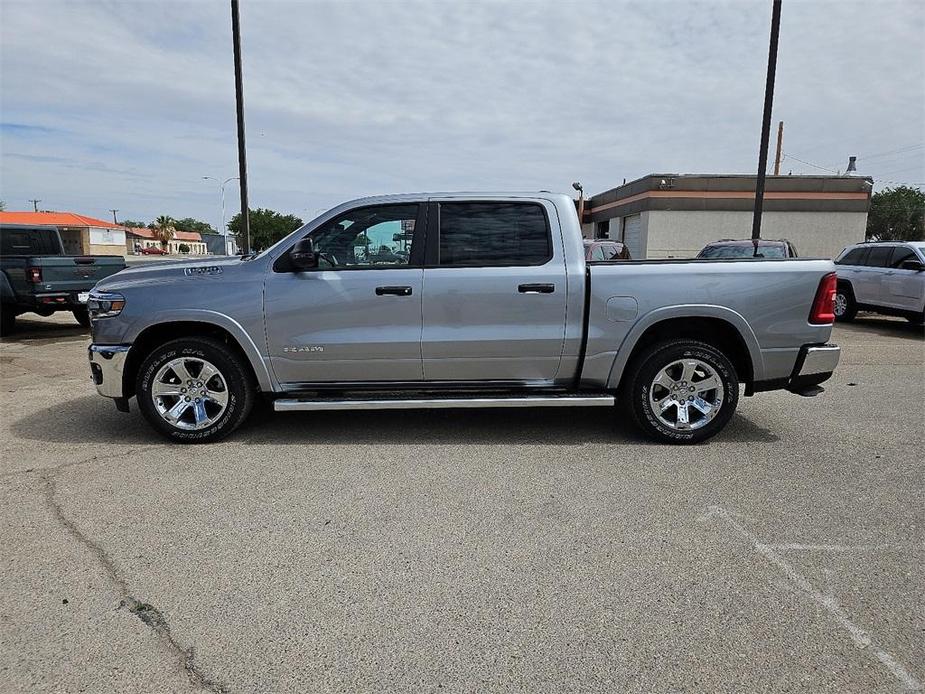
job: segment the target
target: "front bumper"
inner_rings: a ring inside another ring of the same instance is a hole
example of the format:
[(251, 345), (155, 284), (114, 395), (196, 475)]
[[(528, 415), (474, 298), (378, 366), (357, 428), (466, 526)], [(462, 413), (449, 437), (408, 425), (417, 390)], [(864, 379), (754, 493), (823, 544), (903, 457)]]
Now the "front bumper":
[(91, 372), (91, 378), (99, 393), (106, 397), (120, 399), (124, 398), (123, 383), (123, 369), (130, 347), (121, 345), (101, 345), (91, 344), (88, 349), (88, 355)]

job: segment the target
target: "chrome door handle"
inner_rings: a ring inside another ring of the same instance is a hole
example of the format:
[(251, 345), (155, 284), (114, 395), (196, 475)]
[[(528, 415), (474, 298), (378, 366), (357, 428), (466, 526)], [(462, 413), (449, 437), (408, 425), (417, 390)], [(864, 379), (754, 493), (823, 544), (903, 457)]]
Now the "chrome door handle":
[(412, 295), (412, 287), (408, 286), (379, 286), (381, 287), (376, 287), (375, 292), (377, 296), (389, 295), (402, 296), (408, 296)]
[(521, 293), (553, 293), (555, 290), (555, 284), (522, 284), (518, 286), (518, 291)]

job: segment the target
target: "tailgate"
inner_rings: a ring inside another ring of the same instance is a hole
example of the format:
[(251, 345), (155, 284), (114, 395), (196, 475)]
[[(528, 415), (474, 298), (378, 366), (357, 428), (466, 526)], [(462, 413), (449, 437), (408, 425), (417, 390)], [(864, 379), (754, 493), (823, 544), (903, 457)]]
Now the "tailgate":
[(100, 280), (125, 268), (124, 258), (117, 256), (50, 256), (31, 259), (32, 267), (41, 268), (42, 280), (36, 287), (36, 293), (88, 291)]

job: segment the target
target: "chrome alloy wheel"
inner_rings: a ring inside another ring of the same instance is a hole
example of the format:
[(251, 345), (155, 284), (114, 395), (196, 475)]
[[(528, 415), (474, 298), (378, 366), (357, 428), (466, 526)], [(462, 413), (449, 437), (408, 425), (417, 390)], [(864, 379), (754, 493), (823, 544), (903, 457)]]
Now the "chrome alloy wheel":
[(839, 291), (835, 293), (834, 306), (834, 316), (839, 317), (844, 316), (847, 310), (848, 306), (847, 298), (844, 293)]
[(694, 430), (703, 427), (715, 418), (723, 404), (724, 392), (722, 381), (716, 370), (707, 363), (698, 359), (686, 358), (671, 363), (660, 370), (652, 382), (649, 391), (649, 401), (653, 412), (662, 424), (676, 430)]
[(173, 426), (185, 430), (198, 430), (206, 428), (218, 420), (227, 408), (229, 395), (227, 381), (216, 367), (204, 359), (193, 357), (181, 357), (165, 363), (156, 374), (151, 387), (151, 397), (157, 411), (163, 419)]

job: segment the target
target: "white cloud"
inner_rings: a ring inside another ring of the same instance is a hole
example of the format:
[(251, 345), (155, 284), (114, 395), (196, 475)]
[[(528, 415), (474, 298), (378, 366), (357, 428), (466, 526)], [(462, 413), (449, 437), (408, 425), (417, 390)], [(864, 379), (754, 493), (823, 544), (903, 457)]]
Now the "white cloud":
[[(577, 178), (593, 193), (649, 172), (748, 172), (755, 169), (764, 85), (770, 2), (487, 3), (275, 2), (243, 0), (242, 14), (251, 203), (311, 217), (318, 209), (363, 194), (432, 189), (566, 189)], [(103, 216), (113, 206), (125, 217), (149, 219), (160, 213), (216, 219), (218, 191), (200, 177), (237, 175), (230, 24), (227, 2), (153, 3), (3, 2), (0, 6), (0, 134), (0, 195), (11, 209), (23, 209), (34, 196), (50, 207)], [(865, 160), (865, 156), (923, 143), (925, 4), (918, 2), (790, 2), (784, 3), (774, 120), (786, 120), (785, 152), (830, 168), (844, 167), (848, 154), (859, 154), (861, 171), (891, 179), (925, 183), (925, 149)], [(811, 173), (817, 170), (790, 158), (783, 169)]]

